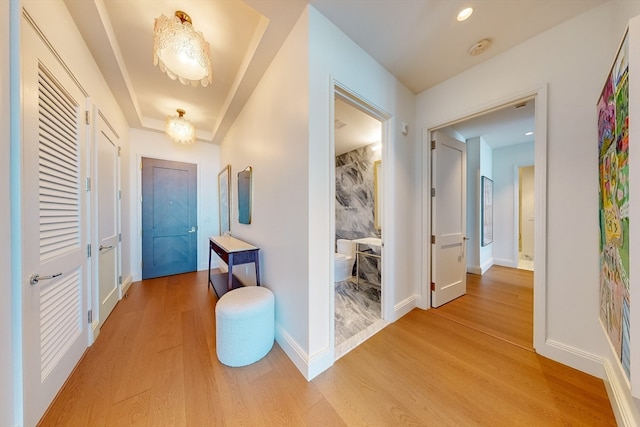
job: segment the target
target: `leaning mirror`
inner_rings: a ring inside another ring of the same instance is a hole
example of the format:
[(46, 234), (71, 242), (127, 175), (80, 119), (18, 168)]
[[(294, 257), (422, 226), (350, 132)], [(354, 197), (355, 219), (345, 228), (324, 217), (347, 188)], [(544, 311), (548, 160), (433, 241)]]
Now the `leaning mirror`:
[(251, 224), (251, 202), (252, 180), (252, 169), (250, 166), (238, 173), (238, 201), (239, 223), (244, 224)]
[(219, 210), (219, 235), (230, 232), (230, 177), (231, 169), (230, 165), (228, 165), (218, 173), (218, 179)]
[(382, 168), (381, 161), (379, 160), (374, 162), (374, 226), (376, 230), (381, 230), (382, 220)]

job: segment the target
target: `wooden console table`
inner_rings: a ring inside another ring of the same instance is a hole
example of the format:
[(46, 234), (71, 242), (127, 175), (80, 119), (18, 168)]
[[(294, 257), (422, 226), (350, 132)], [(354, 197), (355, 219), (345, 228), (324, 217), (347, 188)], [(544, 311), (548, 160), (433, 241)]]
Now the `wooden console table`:
[[(259, 262), (259, 258), (258, 254), (259, 248), (243, 241), (230, 236), (217, 236), (210, 237), (209, 266), (209, 280), (208, 284), (213, 288), (219, 298), (225, 293), (233, 289), (243, 286), (236, 278), (234, 278), (232, 272), (235, 265), (250, 263), (255, 263), (256, 286), (260, 286)], [(215, 252), (228, 266), (228, 272), (211, 276), (211, 268), (212, 252)]]

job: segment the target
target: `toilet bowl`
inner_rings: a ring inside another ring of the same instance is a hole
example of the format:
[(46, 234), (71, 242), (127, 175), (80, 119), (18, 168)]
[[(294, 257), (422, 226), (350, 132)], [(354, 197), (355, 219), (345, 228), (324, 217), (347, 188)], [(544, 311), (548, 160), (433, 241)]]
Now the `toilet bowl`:
[(351, 240), (341, 239), (337, 239), (337, 251), (334, 258), (334, 282), (338, 282), (346, 280), (352, 275), (352, 270), (355, 259), (355, 245)]

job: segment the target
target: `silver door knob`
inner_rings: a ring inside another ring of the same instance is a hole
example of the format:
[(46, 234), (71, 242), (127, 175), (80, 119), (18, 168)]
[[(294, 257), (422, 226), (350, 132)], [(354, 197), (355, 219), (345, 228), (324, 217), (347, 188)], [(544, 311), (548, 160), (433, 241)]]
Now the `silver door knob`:
[(195, 227), (191, 227), (191, 228), (188, 232), (188, 233), (192, 233), (196, 232), (196, 228)]
[(99, 251), (108, 250), (113, 248), (113, 245), (106, 246), (100, 245), (99, 247)]
[(40, 276), (40, 275), (36, 273), (31, 275), (30, 278), (30, 284), (33, 285), (37, 285), (40, 280), (47, 280), (52, 279), (58, 277), (62, 275), (62, 272), (47, 276)]

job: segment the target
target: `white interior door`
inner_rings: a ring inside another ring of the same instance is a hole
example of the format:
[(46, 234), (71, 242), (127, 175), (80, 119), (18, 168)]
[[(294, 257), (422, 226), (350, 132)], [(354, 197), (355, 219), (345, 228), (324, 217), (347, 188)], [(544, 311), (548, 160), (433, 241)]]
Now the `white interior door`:
[(431, 276), (431, 307), (437, 307), (465, 294), (466, 288), (466, 144), (456, 140), (440, 132), (434, 132), (432, 140), (436, 143), (431, 155), (432, 169), (432, 187), (435, 192), (435, 196), (432, 190), (432, 245)]
[(74, 81), (36, 34), (28, 22), (22, 21), (23, 135), (22, 182), (23, 226), (22, 230), (23, 312), (23, 337), (24, 417), (25, 425), (35, 425), (72, 371), (88, 345), (87, 318), (87, 254), (85, 170), (83, 166), (86, 149), (86, 126), (84, 122), (86, 97)]
[(119, 247), (118, 236), (119, 232), (118, 221), (118, 156), (117, 137), (100, 114), (96, 114), (96, 143), (98, 161), (96, 181), (97, 193), (98, 262), (98, 296), (99, 300), (98, 313), (98, 328), (102, 325), (115, 306), (119, 298), (118, 263)]

